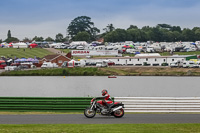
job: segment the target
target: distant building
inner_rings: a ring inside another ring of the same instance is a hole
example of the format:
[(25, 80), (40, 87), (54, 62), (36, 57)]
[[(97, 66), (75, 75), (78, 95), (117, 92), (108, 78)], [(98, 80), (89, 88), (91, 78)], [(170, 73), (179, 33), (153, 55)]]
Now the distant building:
[(140, 66), (162, 66), (163, 63), (167, 63), (168, 65), (173, 62), (182, 62), (187, 60), (191, 58), (194, 59), (193, 56), (189, 55), (184, 55), (178, 56), (180, 55), (168, 56), (159, 56), (153, 55), (155, 56), (147, 56), (125, 57), (107, 57), (93, 58), (87, 59), (86, 62), (91, 63), (99, 61), (108, 60), (109, 60), (115, 63), (115, 65), (119, 65)]

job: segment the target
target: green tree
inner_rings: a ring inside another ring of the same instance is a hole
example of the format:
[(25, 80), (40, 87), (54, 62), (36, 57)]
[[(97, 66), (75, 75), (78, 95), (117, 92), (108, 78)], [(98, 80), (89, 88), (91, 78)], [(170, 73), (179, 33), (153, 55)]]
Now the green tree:
[(8, 43), (13, 42), (19, 42), (19, 39), (14, 37), (9, 37), (11, 38), (7, 38), (7, 39), (3, 41)]
[(181, 27), (179, 26), (172, 26), (171, 31), (176, 31), (180, 33), (182, 32)]
[(195, 41), (195, 35), (193, 31), (188, 28), (184, 28), (182, 32), (183, 41)]
[(103, 29), (106, 33), (111, 32), (115, 30), (115, 26), (114, 28), (113, 24), (109, 24), (106, 26), (107, 27)]
[(23, 39), (23, 42), (31, 42), (32, 40), (26, 37)]
[(8, 29), (7, 38), (6, 40), (3, 40), (8, 43), (13, 42), (18, 42), (19, 40), (19, 39), (11, 36), (11, 31), (9, 30)]
[(152, 40), (153, 36), (153, 32), (152, 29), (154, 28), (147, 26), (143, 26), (145, 27), (142, 27), (141, 31), (143, 31), (141, 32), (145, 34), (145, 37), (143, 41), (148, 41)]
[(11, 31), (9, 30), (8, 29), (7, 38), (11, 38)]
[(134, 25), (130, 25), (130, 27), (126, 30), (133, 29), (138, 29), (138, 27)]
[(171, 29), (173, 27), (171, 25), (167, 24), (158, 24), (157, 26), (164, 29)]
[(47, 37), (45, 40), (45, 41), (50, 42), (54, 41), (54, 39), (50, 37)]
[(160, 42), (162, 37), (162, 32), (161, 34), (160, 28), (158, 25), (157, 27), (153, 27), (152, 30), (152, 34), (151, 32), (152, 36), (151, 34), (152, 39), (151, 40), (158, 42)]
[(173, 30), (172, 35), (171, 37), (173, 42), (181, 41), (182, 39), (182, 34), (178, 31), (174, 31)]
[(95, 39), (96, 35), (101, 31), (98, 28), (94, 27), (94, 23), (92, 21), (91, 23), (91, 18), (87, 16), (80, 16), (78, 17), (73, 20), (72, 21), (69, 25), (67, 29), (69, 35), (70, 35), (72, 39), (72, 41), (74, 37), (80, 32), (84, 32), (84, 31), (89, 33), (91, 37), (91, 39)]
[(90, 34), (89, 33), (84, 31), (85, 32), (79, 32), (74, 38), (75, 41), (84, 41), (88, 42), (90, 39)]
[(63, 42), (63, 38), (64, 39), (62, 34), (60, 33), (58, 33), (55, 38), (56, 38), (55, 41), (58, 42)]
[(122, 29), (117, 29), (114, 31), (110, 32), (104, 36), (104, 40), (107, 42), (121, 42), (126, 41), (127, 37), (127, 35), (126, 30)]
[(132, 41), (137, 42), (138, 40), (139, 37), (140, 39), (140, 33), (138, 29), (130, 28), (127, 30), (127, 39), (128, 41)]
[(191, 30), (194, 32), (195, 38), (194, 36), (195, 41), (199, 41), (200, 39), (200, 27), (195, 27)]
[(39, 37), (35, 36), (32, 40), (37, 41), (39, 42), (44, 41), (43, 37)]
[(195, 32), (195, 39), (196, 41), (200, 40), (200, 29), (197, 29)]

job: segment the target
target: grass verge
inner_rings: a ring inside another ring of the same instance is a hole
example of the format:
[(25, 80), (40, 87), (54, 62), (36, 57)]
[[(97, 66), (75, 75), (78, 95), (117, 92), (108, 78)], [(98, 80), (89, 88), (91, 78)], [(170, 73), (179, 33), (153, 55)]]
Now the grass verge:
[(61, 68), (47, 69), (31, 70), (11, 71), (7, 71), (0, 73), (0, 76), (106, 76), (110, 75), (123, 76), (200, 76), (200, 69), (196, 68), (180, 68), (160, 67), (109, 67), (103, 68), (89, 67), (79, 68), (81, 67), (77, 67), (75, 68)]
[(108, 75), (108, 74), (102, 71), (98, 71), (100, 70), (98, 68), (90, 67), (84, 68), (80, 68), (76, 67), (78, 68), (58, 68), (46, 69), (32, 70), (28, 70), (24, 71), (26, 70), (16, 71), (10, 71), (2, 72), (0, 75), (1, 76), (103, 76)]
[(193, 132), (195, 133), (200, 132), (200, 124), (36, 124), (16, 125), (6, 125), (2, 124), (1, 126), (0, 124), (0, 132), (3, 133), (18, 133), (16, 132), (25, 133), (36, 133), (34, 132), (41, 133), (93, 133), (91, 132), (100, 133), (121, 133), (134, 132), (153, 133), (189, 133)]

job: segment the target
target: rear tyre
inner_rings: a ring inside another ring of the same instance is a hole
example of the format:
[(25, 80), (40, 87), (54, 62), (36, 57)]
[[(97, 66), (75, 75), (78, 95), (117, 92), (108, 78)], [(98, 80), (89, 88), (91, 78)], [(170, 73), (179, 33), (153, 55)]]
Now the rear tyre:
[(88, 118), (93, 118), (96, 114), (96, 112), (93, 108), (91, 111), (90, 107), (86, 108), (84, 111), (84, 115)]
[(119, 118), (123, 117), (124, 115), (124, 111), (122, 107), (121, 109), (117, 110), (113, 113), (114, 117)]

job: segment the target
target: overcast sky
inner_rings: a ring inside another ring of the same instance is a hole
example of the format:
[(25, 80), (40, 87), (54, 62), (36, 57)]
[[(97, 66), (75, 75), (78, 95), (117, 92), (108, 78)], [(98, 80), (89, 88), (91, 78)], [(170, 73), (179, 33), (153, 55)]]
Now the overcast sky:
[(155, 26), (159, 24), (165, 23), (174, 26), (181, 26), (181, 28), (187, 28), (200, 27), (200, 0), (0, 0), (0, 39), (6, 39), (7, 37), (8, 30), (12, 30), (11, 31), (12, 36), (21, 39), (27, 37), (31, 39), (35, 36), (41, 36), (45, 38), (50, 37), (55, 38), (55, 34), (61, 33), (66, 37), (66, 30), (70, 22), (75, 18), (79, 16), (86, 16), (91, 17), (91, 21), (94, 22), (95, 26), (103, 32), (103, 28), (112, 23), (115, 28), (122, 28), (127, 29), (131, 25), (137, 25), (140, 29), (144, 26)]

